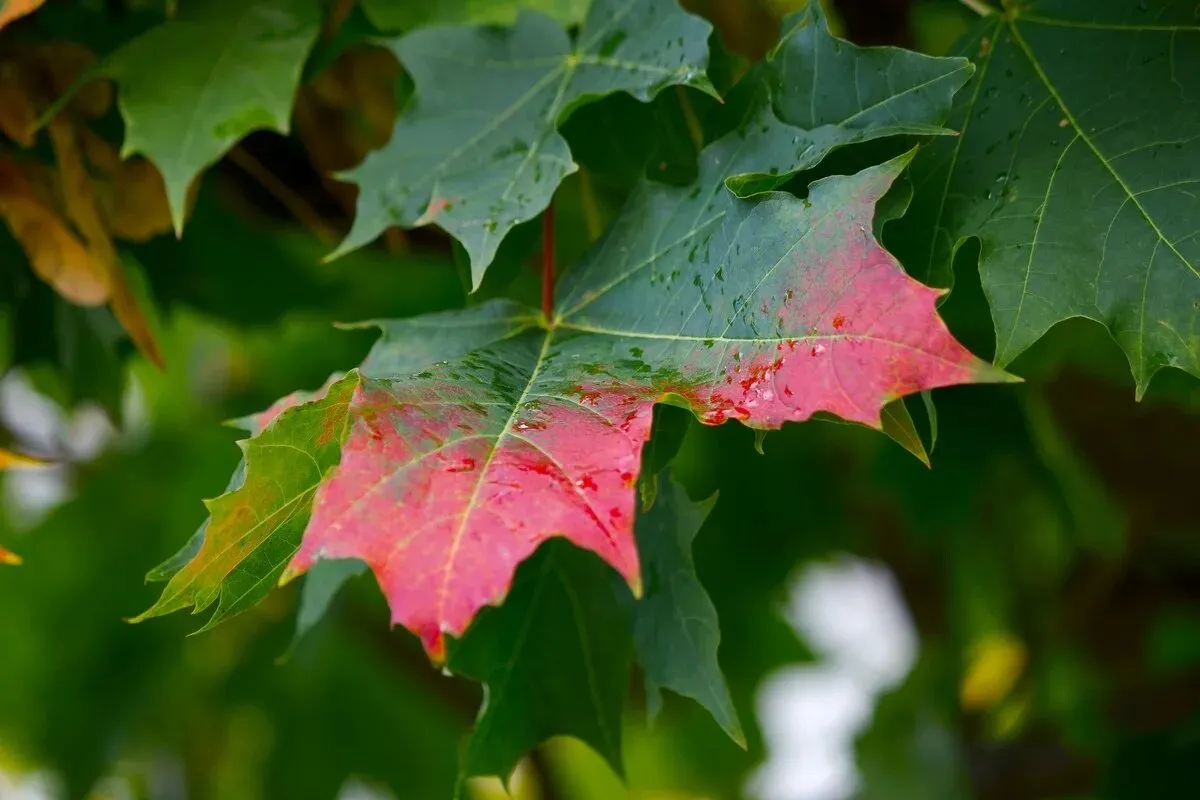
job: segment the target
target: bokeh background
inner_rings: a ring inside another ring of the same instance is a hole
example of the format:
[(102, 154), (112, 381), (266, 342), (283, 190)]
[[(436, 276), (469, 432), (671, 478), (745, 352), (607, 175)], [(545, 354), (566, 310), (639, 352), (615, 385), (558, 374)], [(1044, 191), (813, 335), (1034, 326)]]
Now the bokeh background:
[[(761, 456), (747, 428), (690, 426), (675, 471), (693, 497), (720, 496), (696, 543), (697, 569), (721, 616), (721, 660), (751, 744), (737, 749), (700, 707), (673, 696), (651, 726), (635, 679), (626, 725), (627, 787), (578, 742), (553, 740), (518, 770), (513, 797), (573, 800), (958, 800), (1144, 800), (1200, 796), (1200, 384), (1178, 373), (1162, 373), (1139, 404), (1122, 354), (1099, 327), (1081, 322), (1061, 325), (1011, 367), (1026, 383), (936, 391), (936, 427), (919, 398), (910, 405), (928, 444), (936, 430), (931, 470), (883, 436), (850, 426), (815, 421), (767, 435)], [(236, 432), (220, 425), (359, 362), (372, 334), (335, 330), (331, 322), (422, 313), (463, 304), (460, 257), (436, 231), (391, 232), (378, 244), (326, 265), (319, 261), (349, 226), (354, 189), (325, 177), (383, 143), (406, 87), (395, 62), (381, 51), (356, 46), (337, 57), (315, 54), (297, 104), (294, 135), (254, 134), (204, 177), (183, 239), (162, 236), (128, 251), (144, 269), (168, 369), (162, 373), (131, 352), (106, 312), (70, 307), (31, 277), (15, 242), (0, 228), (0, 294), (23, 300), (0, 327), (0, 427), (15, 446), (57, 460), (47, 469), (1, 474), (0, 543), (24, 556), (22, 567), (0, 567), (0, 798), (260, 800), (449, 797), (460, 742), (482, 699), (478, 686), (437, 673), (408, 633), (388, 630), (385, 606), (369, 574), (349, 581), (322, 622), (292, 648), (299, 587), (292, 584), (242, 616), (192, 638), (203, 619), (182, 614), (133, 626), (123, 620), (149, 607), (159, 591), (143, 575), (181, 546), (207, 513), (199, 500), (221, 493), (239, 457)], [(570, 265), (640, 173), (687, 171), (692, 150), (669, 92), (651, 107), (614, 97), (574, 115), (564, 130), (584, 167), (558, 193), (560, 263)], [(839, 0), (826, 3), (840, 34), (860, 43), (902, 45), (943, 55), (976, 17), (952, 0)], [(693, 0), (684, 4), (714, 20), (730, 53), (717, 66), (731, 76), (774, 42), (780, 16), (799, 4), (766, 0)], [(991, 329), (969, 245), (958, 257), (956, 289), (943, 311), (955, 334), (982, 357), (993, 352)], [(536, 293), (537, 223), (509, 236), (482, 292)], [(94, 25), (80, 35), (101, 55), (122, 32)], [(505, 797), (497, 782), (480, 781), (471, 788), (479, 800)], [(137, 6), (112, 25), (141, 25)], [(653, 130), (680, 144), (660, 151)]]

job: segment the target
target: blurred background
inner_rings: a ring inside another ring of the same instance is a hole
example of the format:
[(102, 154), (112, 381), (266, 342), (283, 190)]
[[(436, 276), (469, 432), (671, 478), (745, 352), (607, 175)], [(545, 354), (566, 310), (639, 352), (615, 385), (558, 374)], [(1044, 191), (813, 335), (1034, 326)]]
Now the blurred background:
[[(1100, 327), (1081, 322), (1061, 325), (1011, 367), (1025, 384), (938, 390), (934, 418), (918, 397), (909, 406), (932, 450), (932, 470), (883, 436), (850, 426), (814, 421), (767, 435), (761, 456), (747, 428), (691, 426), (674, 469), (693, 498), (720, 496), (695, 545), (698, 571), (720, 614), (722, 663), (751, 744), (746, 752), (731, 743), (702, 708), (672, 695), (651, 726), (636, 684), (626, 720), (627, 787), (581, 743), (553, 740), (519, 768), (511, 789), (518, 800), (957, 800), (1135, 800), (1200, 797), (1200, 499), (1200, 383), (1176, 372), (1163, 372), (1138, 404), (1125, 359)], [(408, 633), (388, 630), (386, 607), (369, 574), (351, 580), (320, 623), (292, 648), (298, 592), (295, 584), (212, 631), (189, 638), (203, 620), (185, 614), (129, 625), (159, 594), (143, 575), (179, 548), (207, 515), (200, 499), (221, 494), (238, 459), (237, 432), (220, 425), (359, 362), (372, 340), (370, 332), (335, 330), (333, 322), (422, 313), (463, 304), (462, 258), (437, 231), (389, 232), (379, 243), (329, 264), (318, 263), (349, 226), (355, 189), (328, 178), (384, 142), (407, 87), (392, 56), (365, 45), (313, 55), (290, 137), (256, 133), (204, 177), (182, 240), (160, 235), (123, 253), (143, 272), (168, 370), (159, 371), (132, 351), (106, 310), (71, 307), (30, 275), (18, 246), (0, 225), (0, 298), (0, 356), (0, 426), (11, 447), (54, 459), (54, 467), (0, 473), (0, 544), (24, 557), (21, 567), (0, 567), (0, 799), (241, 800), (312, 798), (434, 800), (451, 796), (459, 744), (482, 700), (478, 686), (437, 673)], [(679, 96), (668, 91), (649, 107), (618, 96), (579, 111), (564, 128), (582, 167), (557, 194), (560, 264), (571, 264), (641, 173), (687, 174), (688, 142), (661, 154), (649, 131), (678, 132)], [(838, 0), (826, 3), (839, 33), (861, 44), (897, 44), (943, 55), (977, 17), (952, 0)], [(713, 61), (727, 82), (775, 41), (780, 16), (800, 4), (767, 0), (693, 0), (684, 4), (713, 20), (728, 52)], [(971, 246), (959, 253), (956, 289), (942, 311), (957, 337), (984, 358), (994, 347)], [(508, 237), (479, 297), (506, 291), (536, 297), (537, 222)], [(93, 24), (80, 35), (100, 55), (125, 32)], [(506, 797), (496, 781), (477, 781), (470, 789), (479, 800)], [(102, 17), (115, 26), (146, 24), (132, 14)]]

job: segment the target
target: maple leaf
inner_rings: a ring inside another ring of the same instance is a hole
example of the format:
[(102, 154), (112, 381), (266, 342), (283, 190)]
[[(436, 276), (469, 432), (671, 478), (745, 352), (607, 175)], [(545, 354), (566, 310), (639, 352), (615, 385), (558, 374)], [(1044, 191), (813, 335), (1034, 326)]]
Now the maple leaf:
[(1157, 370), (1170, 365), (1200, 376), (1200, 234), (1200, 141), (1195, 132), (1200, 126), (1200, 32), (1193, 3), (1167, 2), (1149, 5), (1113, 0), (1084, 3), (1040, 0), (1021, 4), (1020, 10), (983, 19), (958, 49), (979, 59), (979, 76), (958, 100), (953, 121), (962, 136), (930, 145), (914, 162), (914, 212), (896, 243), (913, 273), (936, 285), (950, 286), (954, 253), (969, 237), (980, 240), (979, 271), (996, 330), (996, 364), (1008, 365), (1059, 321), (1081, 316), (1103, 324), (1125, 352), (1141, 398)]
[(621, 755), (621, 713), (627, 691), (631, 645), (628, 610), (612, 587), (619, 578), (596, 557), (559, 540), (545, 543), (517, 572), (507, 603), (484, 614), (466, 637), (452, 648), (448, 665), (456, 672), (483, 682), (487, 693), (476, 724), (463, 752), (462, 778), (483, 775), (509, 775), (524, 752), (547, 738), (567, 734), (588, 743), (619, 775), (624, 773)]
[[(181, 6), (180, 16), (142, 34), (112, 55), (97, 74), (114, 79), (119, 85), (118, 105), (127, 126), (122, 158), (139, 152), (155, 163), (163, 175), (176, 233), (182, 233), (188, 190), (196, 175), (227, 152), (241, 138), (252, 131), (268, 129), (286, 133), (289, 129), (290, 112), (304, 61), (319, 34), (320, 16), (316, 0), (270, 0), (248, 3), (237, 0), (218, 0)], [(185, 113), (162, 113), (163, 107), (187, 109)]]
[(710, 24), (662, 0), (596, 0), (574, 45), (560, 24), (538, 13), (522, 12), (511, 30), (475, 27), (421, 29), (396, 40), (390, 45), (415, 82), (415, 100), (398, 120), (389, 144), (343, 176), (361, 187), (354, 226), (332, 258), (370, 242), (390, 225), (417, 226), (435, 222), (465, 245), (471, 261), (472, 290), (477, 289), (502, 239), (513, 227), (545, 210), (558, 183), (577, 169), (565, 140), (556, 126), (579, 104), (622, 90), (645, 102), (668, 85), (689, 85), (712, 91), (705, 73)]
[(661, 688), (665, 687), (698, 701), (709, 710), (726, 733), (745, 749), (745, 738), (717, 660), (720, 632), (715, 608), (696, 576), (691, 551), (692, 541), (717, 500), (715, 496), (695, 504), (667, 471), (659, 479), (664, 487), (651, 509), (636, 520), (636, 538), (646, 584), (645, 596), (636, 604), (633, 614), (634, 638), (637, 657), (644, 671), (649, 715), (654, 717), (661, 706)]
[[(702, 151), (696, 182), (685, 187), (642, 182), (604, 238), (557, 287), (551, 319), (508, 300), (381, 325), (384, 333), (364, 364), (338, 384), (347, 396), (340, 461), (314, 490), (311, 520), (284, 580), (325, 559), (359, 558), (371, 566), (390, 603), (393, 621), (417, 632), (433, 660), (444, 659), (446, 636), (461, 636), (479, 609), (504, 598), (516, 568), (546, 540), (559, 535), (601, 556), (640, 594), (641, 572), (633, 532), (640, 458), (656, 402), (679, 404), (710, 425), (734, 418), (755, 429), (769, 429), (822, 412), (879, 429), (883, 405), (906, 394), (946, 385), (1011, 379), (959, 346), (935, 312), (939, 292), (910, 278), (872, 236), (875, 207), (908, 163), (911, 153), (849, 176), (833, 176), (811, 183), (807, 198), (769, 191), (741, 200), (725, 187), (731, 179), (743, 186), (812, 168), (835, 146), (893, 134), (906, 126), (933, 131), (951, 102), (945, 73), (962, 83), (970, 72), (963, 59), (936, 59), (889, 49), (915, 84), (890, 87), (906, 101), (890, 102), (866, 91), (857, 107), (811, 82), (814, 131), (787, 124), (775, 117), (775, 95), (796, 85), (787, 76), (758, 71), (740, 97), (740, 125)], [(789, 37), (775, 53), (784, 58), (817, 40), (833, 68), (846, 69), (864, 51), (831, 40), (814, 6), (791, 21)], [(270, 474), (257, 477), (251, 460), (246, 481), (271, 481)], [(888, 112), (877, 117), (869, 111), (883, 101)]]

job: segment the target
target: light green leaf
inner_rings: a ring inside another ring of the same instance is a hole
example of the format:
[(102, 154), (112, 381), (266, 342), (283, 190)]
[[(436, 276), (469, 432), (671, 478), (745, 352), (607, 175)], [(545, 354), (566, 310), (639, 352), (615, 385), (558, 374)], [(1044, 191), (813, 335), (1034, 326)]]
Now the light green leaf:
[(334, 256), (367, 244), (391, 224), (412, 227), (435, 222), (462, 242), (470, 258), (472, 289), (478, 288), (502, 238), (518, 223), (534, 218), (547, 206), (558, 184), (577, 169), (566, 141), (556, 129), (575, 105), (622, 90), (645, 102), (668, 85), (687, 85), (710, 90), (706, 75), (708, 23), (663, 0), (597, 0), (576, 42), (572, 43), (562, 25), (537, 13), (522, 13), (511, 30), (471, 27), (422, 29), (392, 42), (392, 48), (414, 80), (417, 95), (399, 120), (388, 145), (345, 176), (361, 186), (354, 226)]
[(113, 54), (100, 72), (119, 83), (118, 103), (127, 128), (122, 157), (141, 152), (162, 171), (176, 233), (182, 232), (189, 188), (194, 178), (228, 151), (240, 138), (253, 131), (267, 129), (288, 133), (290, 114), (304, 62), (319, 32), (320, 16), (316, 0), (213, 0), (209, 2), (183, 4), (180, 16), (150, 30)]
[(913, 178), (917, 188), (911, 213), (902, 224), (912, 242), (900, 253), (914, 274), (933, 283), (950, 285), (953, 253), (970, 236), (981, 240), (979, 270), (996, 328), (996, 363), (1006, 366), (1061, 320), (1082, 316), (1104, 324), (1125, 352), (1141, 397), (1156, 371), (1170, 365), (1200, 376), (1200, 116), (1200, 25), (1193, 2), (1159, 2), (1040, 0), (982, 20), (960, 50), (979, 60), (978, 78), (961, 97), (952, 123), (963, 135), (931, 144), (914, 163)]
[(746, 740), (717, 659), (720, 636), (716, 610), (696, 575), (691, 551), (693, 540), (715, 503), (716, 496), (695, 504), (667, 470), (660, 476), (658, 498), (651, 509), (638, 517), (635, 529), (646, 592), (633, 611), (635, 649), (645, 677), (651, 715), (656, 711), (660, 686), (696, 700), (707, 709), (730, 737), (744, 749)]
[[(173, 574), (154, 606), (136, 618), (135, 622), (192, 606), (197, 614), (219, 599), (218, 608), (202, 630), (257, 603), (272, 589), (298, 547), (310, 514), (313, 495), (328, 471), (338, 463), (350, 397), (359, 381), (356, 372), (332, 384), (320, 399), (286, 409), (256, 437), (242, 443), (245, 456), (245, 479), (238, 488), (207, 503), (211, 514), (195, 556)], [(177, 567), (170, 562), (159, 569), (160, 573)]]

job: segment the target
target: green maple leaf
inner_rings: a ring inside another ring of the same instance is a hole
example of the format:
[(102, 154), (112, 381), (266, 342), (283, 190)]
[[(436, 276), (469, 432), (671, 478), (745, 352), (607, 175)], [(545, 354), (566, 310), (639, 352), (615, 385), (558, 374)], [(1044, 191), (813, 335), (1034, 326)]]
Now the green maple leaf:
[(659, 494), (653, 507), (637, 518), (636, 534), (646, 593), (634, 608), (633, 619), (636, 654), (645, 674), (649, 713), (653, 718), (661, 705), (661, 688), (666, 688), (701, 702), (733, 740), (745, 748), (746, 740), (717, 660), (720, 635), (716, 610), (696, 575), (692, 555), (692, 541), (714, 505), (716, 497), (694, 504), (668, 471), (660, 477)]
[(915, 274), (939, 285), (950, 285), (953, 253), (970, 236), (980, 240), (979, 270), (996, 329), (996, 363), (1007, 365), (1061, 320), (1081, 316), (1102, 323), (1125, 351), (1141, 397), (1157, 370), (1170, 365), (1200, 376), (1200, 136), (1200, 30), (1194, 3), (1040, 0), (1016, 5), (1010, 13), (985, 18), (960, 49), (978, 60), (978, 78), (960, 97), (952, 124), (963, 132), (958, 139), (933, 143), (918, 157), (912, 171), (917, 189), (911, 215), (902, 226), (908, 238), (903, 260)]
[(415, 80), (415, 99), (399, 119), (389, 144), (344, 176), (361, 186), (354, 228), (333, 256), (340, 255), (371, 241), (390, 225), (416, 226), (435, 222), (462, 242), (470, 257), (473, 289), (477, 289), (502, 239), (516, 224), (533, 218), (547, 206), (559, 182), (577, 169), (567, 144), (556, 128), (579, 103), (622, 90), (645, 102), (669, 85), (686, 85), (711, 90), (706, 76), (708, 23), (663, 0), (597, 0), (574, 44), (559, 23), (537, 13), (522, 13), (511, 30), (477, 27), (420, 29), (391, 43), (391, 48)]
[(501, 608), (490, 610), (461, 642), (452, 648), (449, 665), (455, 671), (483, 682), (486, 688), (485, 701), (464, 753), (463, 776), (488, 775), (508, 776), (526, 751), (552, 736), (571, 735), (585, 742), (606, 759), (616, 772), (623, 773), (621, 754), (621, 714), (627, 689), (631, 645), (628, 613), (613, 589), (618, 577), (596, 557), (560, 541), (550, 541), (518, 570), (507, 602)]
[(183, 4), (181, 15), (145, 33), (118, 50), (99, 71), (119, 84), (118, 103), (127, 128), (121, 156), (141, 153), (154, 162), (163, 175), (176, 232), (182, 233), (188, 192), (194, 177), (221, 157), (248, 132), (267, 129), (288, 133), (293, 101), (305, 60), (319, 33), (320, 15), (316, 0), (215, 0), (196, 4)]

